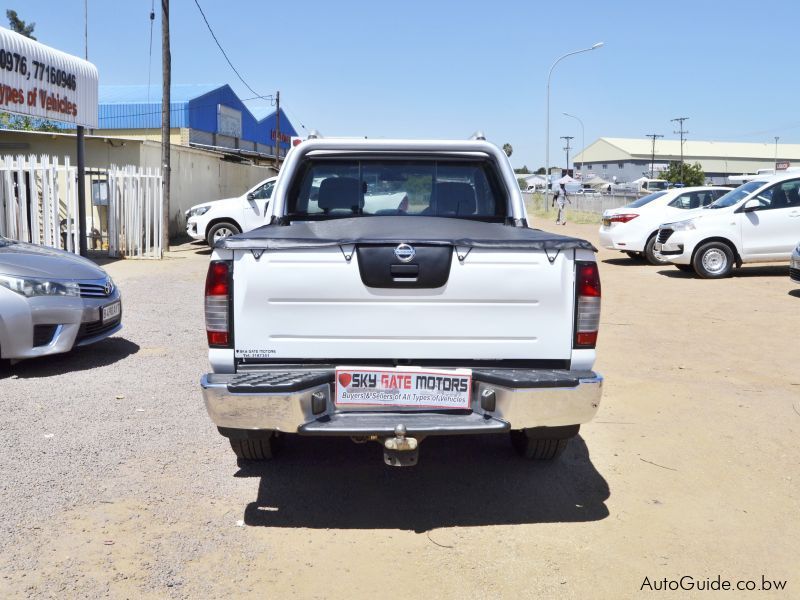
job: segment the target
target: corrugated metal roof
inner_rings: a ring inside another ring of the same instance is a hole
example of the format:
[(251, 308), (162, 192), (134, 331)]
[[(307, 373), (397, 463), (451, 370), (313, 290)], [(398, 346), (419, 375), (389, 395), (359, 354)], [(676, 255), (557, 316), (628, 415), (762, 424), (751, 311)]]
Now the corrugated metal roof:
[[(775, 143), (722, 142), (712, 141), (686, 140), (683, 147), (683, 155), (685, 159), (732, 159), (736, 158), (773, 161), (776, 153)], [(650, 160), (653, 147), (651, 139), (601, 137), (574, 158), (574, 162), (598, 162), (619, 160), (617, 152), (610, 160), (604, 154), (611, 154), (605, 144), (612, 146), (633, 158)], [(680, 140), (660, 140), (655, 141), (655, 160), (679, 159), (681, 153)], [(779, 159), (800, 160), (800, 144), (777, 144), (777, 154)]]
[[(145, 85), (99, 85), (99, 103), (104, 104), (136, 104), (155, 103), (160, 105), (162, 97), (161, 83), (149, 86)], [(226, 84), (172, 84), (170, 91), (170, 99), (171, 103), (187, 102), (193, 99), (220, 88)]]

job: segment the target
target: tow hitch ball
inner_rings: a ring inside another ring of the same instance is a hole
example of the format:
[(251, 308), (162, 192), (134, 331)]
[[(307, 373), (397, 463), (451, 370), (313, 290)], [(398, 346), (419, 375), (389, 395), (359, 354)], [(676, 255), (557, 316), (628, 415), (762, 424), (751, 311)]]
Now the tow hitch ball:
[(402, 424), (395, 426), (394, 437), (384, 439), (384, 461), (387, 465), (400, 467), (417, 465), (418, 460), (418, 439), (411, 437), (407, 437), (407, 432), (406, 427)]

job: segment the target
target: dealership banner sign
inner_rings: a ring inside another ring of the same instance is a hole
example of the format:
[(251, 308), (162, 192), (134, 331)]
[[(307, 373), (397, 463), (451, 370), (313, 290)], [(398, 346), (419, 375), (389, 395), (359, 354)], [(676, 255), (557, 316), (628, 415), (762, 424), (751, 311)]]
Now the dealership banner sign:
[(74, 124), (95, 129), (98, 125), (98, 71), (92, 63), (49, 47), (0, 26), (0, 110), (17, 114)]

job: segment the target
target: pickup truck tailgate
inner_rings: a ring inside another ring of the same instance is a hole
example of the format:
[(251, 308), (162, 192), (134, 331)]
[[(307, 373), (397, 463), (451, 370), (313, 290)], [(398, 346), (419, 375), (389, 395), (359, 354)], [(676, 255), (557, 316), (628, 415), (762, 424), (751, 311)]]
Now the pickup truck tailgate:
[(445, 284), (435, 288), (371, 287), (364, 283), (356, 252), (348, 260), (339, 246), (254, 252), (242, 249), (233, 251), (233, 318), (235, 354), (237, 358), (290, 360), (301, 359), (330, 359), (338, 363), (366, 358), (471, 360), (514, 359), (569, 359), (571, 354), (574, 305), (574, 250), (548, 253), (544, 250), (475, 248), (461, 261), (453, 249)]

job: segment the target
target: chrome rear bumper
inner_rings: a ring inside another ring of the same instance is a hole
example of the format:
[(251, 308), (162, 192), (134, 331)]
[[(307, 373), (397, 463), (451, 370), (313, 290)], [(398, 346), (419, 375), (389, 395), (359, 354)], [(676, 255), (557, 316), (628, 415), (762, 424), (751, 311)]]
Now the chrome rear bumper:
[(397, 425), (402, 423), (412, 435), (437, 435), (495, 433), (514, 429), (575, 425), (589, 422), (597, 412), (602, 394), (602, 375), (589, 371), (553, 371), (544, 370), (508, 370), (509, 376), (503, 376), (503, 371), (474, 372), (471, 411), (404, 411), (384, 409), (348, 411), (335, 407), (332, 396), (332, 370), (328, 383), (326, 370), (299, 371), (293, 381), (281, 385), (261, 386), (252, 384), (252, 375), (232, 374), (206, 374), (201, 379), (201, 386), (206, 408), (213, 422), (220, 428), (248, 430), (272, 430), (318, 436), (340, 436), (391, 435)]

